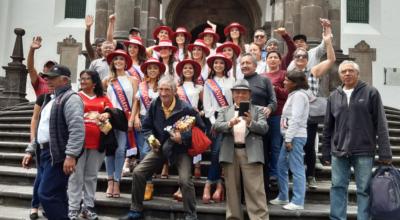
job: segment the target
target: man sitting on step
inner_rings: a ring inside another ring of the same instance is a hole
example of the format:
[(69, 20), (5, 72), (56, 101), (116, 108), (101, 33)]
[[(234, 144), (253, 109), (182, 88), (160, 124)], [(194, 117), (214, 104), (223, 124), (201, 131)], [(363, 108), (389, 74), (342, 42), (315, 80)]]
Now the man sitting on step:
[(200, 129), (204, 130), (204, 125), (198, 113), (191, 106), (177, 97), (176, 93), (177, 89), (175, 80), (169, 76), (164, 76), (159, 80), (158, 85), (159, 97), (151, 103), (150, 107), (142, 125), (142, 130), (152, 149), (133, 171), (132, 192), (132, 199), (129, 213), (120, 220), (134, 220), (143, 218), (143, 203), (146, 180), (167, 160), (171, 163), (176, 165), (179, 175), (179, 184), (182, 192), (183, 200), (183, 207), (186, 220), (197, 220), (195, 190), (193, 182), (191, 178), (191, 169), (193, 158), (188, 155), (187, 151), (191, 144), (191, 131), (183, 132), (168, 132), (164, 130), (165, 127), (173, 125), (184, 116), (195, 116), (195, 123)]

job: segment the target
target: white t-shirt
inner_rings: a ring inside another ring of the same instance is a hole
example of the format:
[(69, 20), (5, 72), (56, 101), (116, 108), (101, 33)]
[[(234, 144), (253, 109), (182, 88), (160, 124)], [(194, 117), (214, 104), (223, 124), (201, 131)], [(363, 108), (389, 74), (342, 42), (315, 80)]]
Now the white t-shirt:
[(351, 95), (354, 90), (354, 88), (350, 89), (344, 89), (343, 87), (343, 90), (347, 97), (347, 104), (349, 105)]

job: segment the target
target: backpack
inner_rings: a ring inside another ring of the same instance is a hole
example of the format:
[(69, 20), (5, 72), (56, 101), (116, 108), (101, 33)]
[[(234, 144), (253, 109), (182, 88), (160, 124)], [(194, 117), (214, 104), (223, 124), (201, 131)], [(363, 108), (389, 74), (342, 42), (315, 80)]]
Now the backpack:
[(391, 165), (392, 166), (379, 166), (375, 171), (372, 178), (370, 190), (370, 207), (371, 213), (374, 219), (379, 219), (392, 220), (399, 219), (400, 213), (400, 171)]

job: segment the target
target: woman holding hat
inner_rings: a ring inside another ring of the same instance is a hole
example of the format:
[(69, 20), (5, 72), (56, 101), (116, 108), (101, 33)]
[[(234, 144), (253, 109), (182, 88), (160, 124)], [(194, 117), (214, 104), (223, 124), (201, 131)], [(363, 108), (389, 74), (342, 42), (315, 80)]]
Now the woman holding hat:
[[(144, 138), (144, 134), (142, 131), (142, 124), (145, 116), (150, 106), (151, 101), (158, 97), (158, 93), (157, 89), (158, 81), (165, 70), (165, 65), (159, 62), (156, 58), (151, 58), (141, 65), (141, 70), (144, 74), (144, 78), (142, 82), (138, 85), (138, 90), (135, 95), (135, 99), (133, 105), (133, 109), (132, 114), (129, 120), (128, 126), (130, 130), (134, 127), (137, 135), (137, 144), (139, 148), (140, 155), (140, 159), (144, 158), (150, 150), (150, 148)], [(150, 178), (147, 183), (145, 191), (144, 200), (151, 200), (153, 193), (153, 185)]]
[[(234, 79), (228, 76), (228, 72), (232, 66), (232, 62), (220, 52), (211, 56), (207, 60), (208, 65), (211, 70), (208, 78), (205, 83), (203, 101), (205, 116), (210, 122), (211, 126), (213, 126), (217, 117), (218, 111), (233, 104), (232, 99), (231, 89), (235, 83)], [(224, 199), (224, 192), (221, 180), (221, 167), (219, 163), (219, 152), (222, 140), (222, 135), (211, 131), (212, 140), (211, 153), (211, 164), (208, 171), (208, 177), (204, 189), (202, 198), (204, 203), (209, 203), (210, 199), (214, 200), (215, 202), (219, 202)], [(211, 198), (211, 185), (217, 183), (216, 190)]]
[(191, 39), (191, 35), (187, 30), (186, 28), (182, 27), (178, 27), (174, 33), (173, 36), (173, 45), (177, 47), (179, 49), (175, 52), (174, 56), (176, 61), (181, 61), (189, 58), (188, 45), (189, 44)]
[(229, 72), (229, 77), (231, 77), (235, 79), (235, 80), (242, 79), (243, 79), (243, 75), (241, 71), (240, 66), (238, 63), (238, 58), (240, 55), (241, 51), (240, 47), (233, 43), (234, 42), (227, 41), (222, 44), (223, 45), (218, 46), (216, 51), (217, 53), (221, 53), (231, 60), (233, 66)]
[(159, 61), (163, 63), (165, 65), (166, 69), (165, 74), (168, 74), (178, 80), (178, 78), (176, 74), (175, 73), (175, 68), (176, 64), (174, 56), (175, 52), (176, 54), (177, 49), (176, 47), (172, 45), (172, 41), (168, 40), (161, 40), (158, 45), (154, 47), (154, 51), (158, 52), (160, 56), (159, 57)]
[[(177, 89), (177, 93), (179, 98), (184, 101), (188, 103), (195, 109), (198, 111), (199, 101), (202, 101), (203, 86), (198, 84), (198, 78), (201, 72), (201, 68), (200, 64), (195, 61), (189, 59), (185, 59), (177, 64), (176, 70), (180, 78), (179, 85)], [(201, 178), (200, 162), (202, 158), (200, 154), (193, 158), (193, 163), (195, 164), (194, 173), (195, 178)], [(174, 198), (179, 201), (183, 198), (179, 188), (178, 191), (174, 194)], [(203, 112), (200, 112), (201, 117)]]
[(125, 41), (123, 42), (127, 49), (127, 51), (132, 61), (132, 66), (128, 71), (129, 75), (133, 77), (134, 79), (138, 81), (138, 84), (142, 81), (144, 76), (141, 70), (140, 69), (140, 65), (144, 63), (147, 59), (146, 54), (146, 49), (143, 45), (142, 43), (142, 39), (139, 37), (132, 37), (129, 41)]
[(165, 40), (169, 40), (173, 39), (173, 30), (168, 26), (161, 25), (163, 26), (158, 26), (153, 32), (153, 38), (156, 42), (155, 41), (155, 45), (148, 47), (146, 50), (148, 58), (152, 57), (157, 58), (159, 57), (159, 54), (155, 51), (153, 50), (155, 46), (159, 44), (160, 41)]
[(205, 28), (203, 32), (198, 35), (198, 38), (204, 40), (204, 42), (209, 50), (210, 50), (211, 54), (215, 54), (215, 50), (217, 42), (218, 42), (220, 37), (219, 36), (212, 28)]
[[(107, 56), (107, 61), (110, 68), (109, 76), (103, 80), (103, 87), (107, 91), (107, 95), (114, 107), (122, 110), (126, 114), (128, 119), (130, 116), (134, 91), (136, 91), (135, 80), (125, 72), (132, 66), (132, 61), (129, 55), (123, 50), (116, 50)], [(110, 156), (106, 156), (106, 167), (108, 178), (108, 187), (106, 193), (106, 197), (120, 197), (120, 192), (119, 183), (120, 181), (127, 148), (127, 156), (136, 155), (136, 144), (134, 139), (133, 132), (126, 132), (115, 130), (115, 134), (118, 144), (115, 154)]]
[(233, 22), (224, 28), (224, 34), (226, 37), (226, 41), (230, 41), (234, 43), (235, 45), (239, 46), (242, 52), (246, 51), (245, 50), (245, 46), (243, 34), (244, 36), (246, 32), (246, 28), (239, 23), (237, 22)]
[(193, 44), (189, 44), (188, 49), (193, 60), (200, 64), (201, 68), (201, 73), (199, 77), (198, 78), (198, 82), (203, 86), (205, 82), (208, 77), (209, 73), (209, 69), (206, 62), (206, 58), (210, 53), (210, 51), (202, 39), (197, 39)]

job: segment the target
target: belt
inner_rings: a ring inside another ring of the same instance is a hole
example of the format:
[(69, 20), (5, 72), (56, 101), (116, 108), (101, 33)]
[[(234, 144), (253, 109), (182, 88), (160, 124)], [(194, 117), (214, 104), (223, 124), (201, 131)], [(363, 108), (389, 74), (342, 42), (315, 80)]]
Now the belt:
[(246, 145), (244, 144), (234, 144), (234, 148), (242, 149), (246, 147)]
[(40, 149), (45, 149), (49, 148), (49, 142), (41, 144), (39, 144)]

